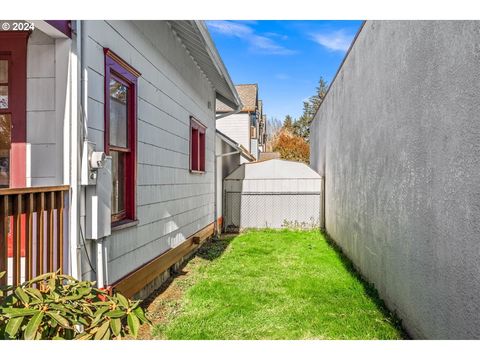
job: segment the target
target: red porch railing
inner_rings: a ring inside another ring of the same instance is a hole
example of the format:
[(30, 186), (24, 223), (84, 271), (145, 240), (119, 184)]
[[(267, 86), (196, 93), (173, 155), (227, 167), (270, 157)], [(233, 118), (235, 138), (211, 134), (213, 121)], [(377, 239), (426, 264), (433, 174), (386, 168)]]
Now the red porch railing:
[(64, 269), (64, 243), (67, 217), (65, 215), (67, 197), (69, 186), (53, 186), (51, 187), (41, 187), (9, 189), (0, 189), (0, 272), (7, 271), (7, 275), (0, 279), (0, 284), (8, 283), (15, 285), (46, 272), (50, 272)]

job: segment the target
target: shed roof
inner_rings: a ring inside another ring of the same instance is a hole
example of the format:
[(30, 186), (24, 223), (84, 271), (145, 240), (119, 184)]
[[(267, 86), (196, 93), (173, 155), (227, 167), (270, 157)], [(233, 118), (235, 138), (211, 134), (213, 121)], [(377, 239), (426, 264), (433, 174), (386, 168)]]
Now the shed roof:
[(224, 179), (226, 180), (258, 179), (321, 179), (320, 175), (305, 164), (299, 162), (280, 159), (274, 159), (258, 162), (244, 163)]
[[(240, 84), (235, 86), (235, 90), (236, 89), (241, 101), (243, 105), (241, 112), (256, 111), (257, 107), (258, 89), (258, 84)], [(222, 102), (218, 101), (217, 100), (216, 109), (217, 112), (228, 112), (232, 110), (231, 108)]]

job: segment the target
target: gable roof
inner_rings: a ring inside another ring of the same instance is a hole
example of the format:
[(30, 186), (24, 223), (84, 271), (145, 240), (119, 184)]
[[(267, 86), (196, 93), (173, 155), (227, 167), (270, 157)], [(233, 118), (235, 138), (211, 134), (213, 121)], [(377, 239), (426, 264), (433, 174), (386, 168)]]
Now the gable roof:
[[(257, 110), (258, 88), (258, 84), (240, 84), (234, 86), (238, 94), (243, 105), (241, 112), (252, 112)], [(229, 112), (232, 110), (230, 107), (219, 101), (217, 101), (216, 108), (216, 112)]]

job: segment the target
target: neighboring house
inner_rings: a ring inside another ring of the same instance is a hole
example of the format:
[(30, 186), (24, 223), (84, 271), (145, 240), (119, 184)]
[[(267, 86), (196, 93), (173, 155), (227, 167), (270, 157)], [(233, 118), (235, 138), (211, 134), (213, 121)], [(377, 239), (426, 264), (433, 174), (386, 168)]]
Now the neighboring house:
[(215, 221), (215, 167), (216, 143), (215, 104), (218, 99), (235, 111), (241, 106), (239, 97), (203, 22), (199, 21), (36, 21), (30, 32), (0, 32), (0, 111), (1, 133), (0, 174), (4, 189), (0, 190), (0, 271), (9, 267), (9, 281), (15, 283), (46, 271), (62, 270), (78, 278), (97, 281), (98, 287), (112, 287), (128, 295), (144, 296), (162, 282), (172, 266), (195, 249), (202, 240), (213, 234)]
[(258, 118), (259, 119), (258, 126), (258, 137), (257, 135), (258, 141), (258, 155), (257, 159), (259, 159), (261, 153), (266, 151), (267, 135), (267, 118), (266, 114), (263, 113), (263, 101), (259, 99), (259, 103)]
[(235, 86), (243, 105), (241, 111), (232, 114), (232, 109), (221, 101), (217, 102), (216, 108), (219, 118), (217, 121), (217, 128), (223, 133), (244, 147), (253, 155), (255, 159), (259, 159), (259, 152), (263, 151), (266, 138), (266, 115), (263, 114), (263, 106), (262, 101), (258, 99), (258, 84), (242, 84)]
[(388, 306), (397, 313), (410, 335), (417, 338), (444, 339), (480, 339), (479, 295), (480, 291), (480, 205), (480, 123), (478, 117), (480, 106), (480, 75), (478, 58), (480, 21), (367, 21), (357, 36), (316, 115), (311, 128), (311, 166), (325, 177), (325, 229), (369, 281), (373, 283)]

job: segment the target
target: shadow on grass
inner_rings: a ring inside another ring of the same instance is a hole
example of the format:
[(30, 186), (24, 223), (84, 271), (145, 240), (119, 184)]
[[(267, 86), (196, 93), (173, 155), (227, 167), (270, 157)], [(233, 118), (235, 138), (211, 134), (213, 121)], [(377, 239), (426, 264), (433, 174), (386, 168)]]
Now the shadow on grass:
[(190, 261), (197, 257), (210, 261), (212, 261), (221, 256), (225, 252), (231, 241), (239, 234), (231, 234), (227, 235), (224, 235), (220, 238), (211, 238), (204, 242), (191, 257), (187, 259), (179, 266), (175, 270), (175, 267), (170, 268), (170, 275), (166, 281), (162, 283), (162, 285), (150, 294), (147, 298), (143, 300), (140, 306), (144, 309), (147, 309), (157, 297), (170, 287), (170, 286), (177, 278), (188, 274), (189, 273), (183, 270)]
[(225, 235), (219, 238), (212, 238), (206, 241), (197, 251), (195, 256), (210, 261), (214, 260), (222, 255), (225, 251), (231, 242), (237, 235), (235, 234), (231, 234)]
[(384, 301), (380, 298), (378, 293), (373, 284), (368, 282), (361, 274), (350, 259), (345, 255), (342, 249), (326, 232), (322, 231), (322, 234), (331, 248), (336, 252), (346, 270), (362, 284), (365, 294), (369, 297), (379, 310), (399, 331), (403, 339), (410, 339), (410, 337), (403, 327), (400, 318), (393, 312), (388, 309)]

